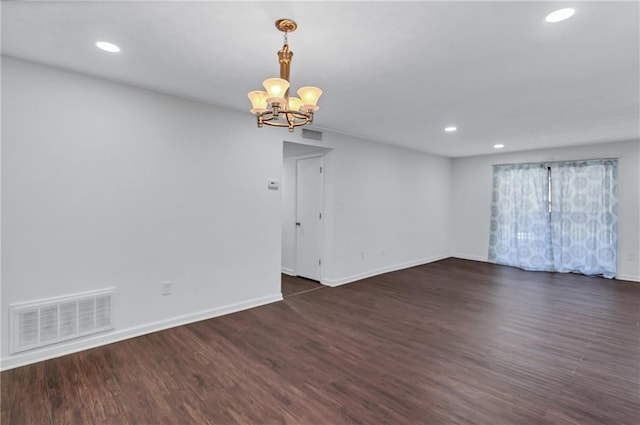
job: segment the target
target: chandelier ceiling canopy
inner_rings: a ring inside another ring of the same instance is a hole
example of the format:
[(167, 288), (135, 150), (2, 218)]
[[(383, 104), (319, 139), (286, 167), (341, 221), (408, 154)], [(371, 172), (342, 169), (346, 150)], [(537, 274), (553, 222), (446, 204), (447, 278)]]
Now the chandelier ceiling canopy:
[(312, 123), (314, 114), (319, 110), (317, 103), (322, 93), (321, 88), (310, 86), (301, 87), (297, 91), (298, 97), (289, 96), (290, 82), (289, 83), (290, 69), (293, 53), (289, 48), (287, 35), (297, 29), (297, 24), (289, 19), (280, 19), (275, 22), (276, 27), (284, 33), (284, 43), (278, 54), (280, 69), (280, 78), (269, 78), (263, 81), (264, 90), (250, 91), (247, 95), (252, 104), (251, 113), (256, 116), (258, 128), (264, 125), (279, 127), (288, 127), (289, 131), (293, 132), (294, 128)]

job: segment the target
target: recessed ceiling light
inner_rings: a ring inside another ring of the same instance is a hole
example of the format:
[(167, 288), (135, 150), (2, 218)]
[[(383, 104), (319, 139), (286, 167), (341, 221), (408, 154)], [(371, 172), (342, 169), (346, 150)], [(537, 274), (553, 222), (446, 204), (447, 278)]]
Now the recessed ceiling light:
[(559, 22), (567, 19), (574, 15), (576, 9), (570, 8), (564, 8), (555, 11), (546, 16), (545, 21), (552, 23)]
[(503, 144), (495, 144), (493, 147), (496, 149), (500, 149), (504, 148), (505, 145)]
[(120, 48), (116, 45), (115, 44), (104, 41), (99, 41), (95, 43), (97, 47), (103, 50), (108, 52), (115, 53), (120, 51)]
[(449, 127), (445, 127), (444, 130), (446, 132), (455, 132), (457, 129), (457, 127), (453, 126), (447, 126)]

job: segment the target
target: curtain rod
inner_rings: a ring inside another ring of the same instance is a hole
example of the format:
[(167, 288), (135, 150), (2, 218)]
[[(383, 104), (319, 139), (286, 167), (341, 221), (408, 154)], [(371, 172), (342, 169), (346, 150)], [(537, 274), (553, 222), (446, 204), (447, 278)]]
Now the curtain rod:
[(620, 157), (612, 157), (608, 158), (592, 158), (588, 159), (566, 160), (540, 161), (533, 162), (513, 163), (504, 163), (492, 164), (492, 166), (507, 165), (535, 165), (539, 164), (540, 165), (551, 164), (571, 162), (580, 162), (597, 161), (618, 160)]

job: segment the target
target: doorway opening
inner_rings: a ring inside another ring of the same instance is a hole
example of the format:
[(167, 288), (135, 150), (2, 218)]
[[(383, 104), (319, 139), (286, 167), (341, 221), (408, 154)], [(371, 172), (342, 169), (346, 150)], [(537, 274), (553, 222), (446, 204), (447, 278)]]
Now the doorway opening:
[(283, 142), (282, 203), (282, 293), (284, 297), (291, 296), (321, 288), (322, 274), (324, 186), (324, 156), (330, 149), (316, 146)]

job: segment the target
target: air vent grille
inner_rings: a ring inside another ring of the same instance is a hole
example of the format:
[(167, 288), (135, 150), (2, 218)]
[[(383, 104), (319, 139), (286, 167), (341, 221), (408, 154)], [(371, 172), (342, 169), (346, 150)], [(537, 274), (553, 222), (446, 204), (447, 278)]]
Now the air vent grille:
[(322, 141), (323, 135), (323, 133), (319, 131), (308, 129), (304, 129), (303, 127), (302, 132), (302, 137), (308, 139), (316, 140), (318, 141)]
[(10, 305), (11, 354), (101, 332), (112, 329), (112, 300), (113, 288), (68, 296)]

